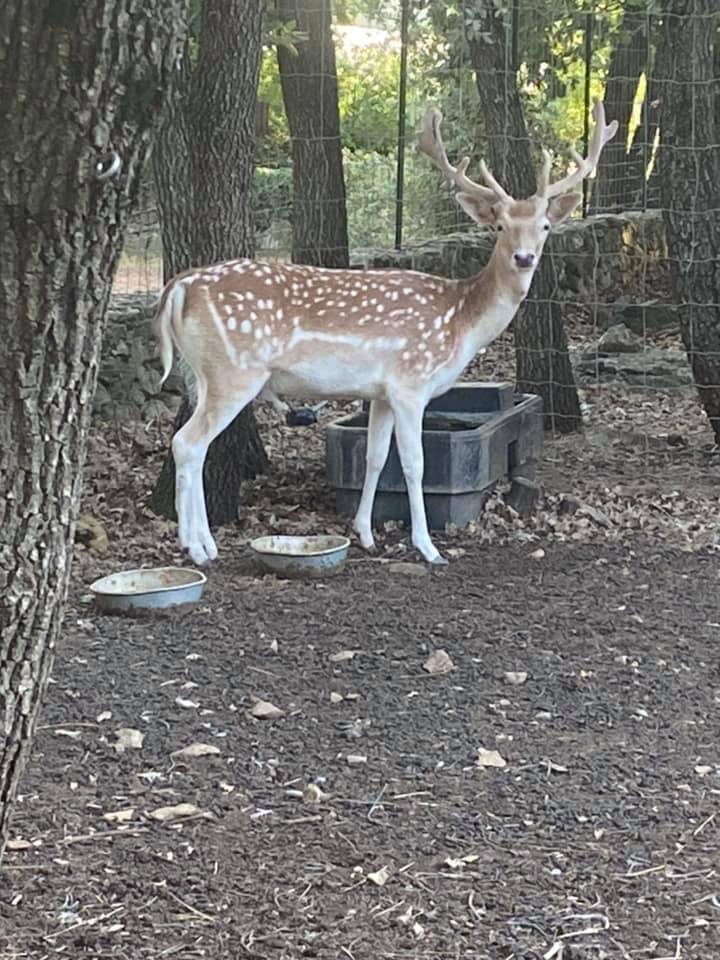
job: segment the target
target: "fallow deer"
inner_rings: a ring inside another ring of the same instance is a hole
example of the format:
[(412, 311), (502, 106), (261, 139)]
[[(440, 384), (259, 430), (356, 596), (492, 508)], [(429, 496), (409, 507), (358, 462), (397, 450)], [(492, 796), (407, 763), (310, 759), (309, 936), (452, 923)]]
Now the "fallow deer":
[(197, 401), (192, 417), (175, 435), (172, 445), (176, 468), (176, 501), (180, 542), (198, 565), (214, 559), (218, 553), (208, 525), (203, 488), (203, 464), (209, 444), (255, 396), (329, 397), (360, 398), (370, 401), (365, 480), (353, 526), (364, 548), (373, 549), (372, 510), (378, 480), (387, 457), (394, 428), (408, 493), (414, 546), (431, 563), (445, 562), (429, 536), (422, 489), (424, 465), (421, 438), (423, 414), (428, 401), (449, 389), (475, 355), (506, 329), (527, 293), (550, 229), (568, 218), (582, 198), (571, 190), (594, 171), (603, 146), (616, 134), (617, 122), (606, 125), (603, 104), (594, 105), (595, 124), (586, 159), (573, 152), (576, 169), (557, 182), (550, 184), (551, 157), (546, 151), (535, 194), (525, 200), (513, 200), (481, 162), (482, 185), (467, 179), (467, 157), (456, 168), (449, 163), (440, 134), (441, 113), (430, 109), (417, 146), (459, 191), (455, 199), (476, 223), (493, 227), (498, 235), (489, 263), (475, 278), (459, 280), (443, 279), (408, 270), (351, 270), (234, 260), (180, 274), (165, 285), (156, 319), (165, 379), (172, 366), (174, 344), (196, 377)]

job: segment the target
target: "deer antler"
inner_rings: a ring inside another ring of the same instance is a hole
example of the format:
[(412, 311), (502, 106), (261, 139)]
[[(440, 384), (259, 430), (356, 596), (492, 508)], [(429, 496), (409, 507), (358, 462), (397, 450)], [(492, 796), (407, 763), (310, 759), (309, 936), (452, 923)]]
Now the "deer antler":
[(498, 183), (482, 161), (480, 165), (481, 173), (488, 186), (484, 186), (469, 179), (465, 174), (470, 161), (468, 157), (463, 158), (456, 168), (452, 166), (447, 157), (440, 133), (440, 127), (442, 120), (442, 114), (437, 108), (431, 108), (426, 115), (422, 132), (418, 138), (417, 149), (428, 156), (445, 177), (464, 192), (477, 197), (494, 202), (498, 200), (513, 200)]
[(544, 158), (543, 168), (538, 178), (538, 187), (537, 194), (548, 199), (567, 192), (592, 174), (596, 167), (603, 148), (615, 135), (618, 128), (618, 120), (613, 120), (610, 124), (606, 124), (605, 110), (602, 101), (597, 100), (593, 108), (593, 116), (595, 123), (588, 148), (588, 154), (586, 158), (581, 157), (575, 149), (571, 148), (571, 154), (577, 166), (576, 170), (553, 184), (549, 184), (550, 166), (550, 156), (547, 151), (543, 150)]

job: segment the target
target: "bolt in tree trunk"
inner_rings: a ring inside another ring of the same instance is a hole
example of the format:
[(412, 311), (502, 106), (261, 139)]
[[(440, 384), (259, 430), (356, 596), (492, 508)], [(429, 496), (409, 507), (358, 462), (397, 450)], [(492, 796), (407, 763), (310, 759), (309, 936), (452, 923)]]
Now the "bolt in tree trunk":
[[(531, 195), (536, 190), (536, 174), (516, 80), (510, 69), (504, 24), (491, 0), (476, 0), (473, 11), (483, 28), (467, 37), (487, 140), (489, 166), (506, 190), (518, 199)], [(516, 374), (518, 391), (539, 394), (543, 400), (546, 428), (562, 433), (580, 430), (582, 425), (578, 396), (568, 351), (567, 338), (560, 305), (557, 299), (557, 281), (550, 246), (539, 264), (530, 293), (513, 322), (516, 351)]]
[(292, 258), (294, 262), (329, 267), (347, 267), (349, 262), (345, 189), (341, 147), (337, 81), (334, 44), (331, 30), (332, 16), (330, 0), (277, 0), (278, 16), (285, 22), (294, 21), (297, 29), (307, 35), (307, 39), (295, 41), (296, 52), (279, 44), (277, 52), (283, 98), (292, 142), (293, 175)]
[(702, 404), (718, 443), (720, 439), (720, 133), (716, 122), (720, 80), (714, 72), (713, 49), (716, 38), (717, 0), (669, 0), (663, 14), (664, 23), (655, 66), (656, 80), (661, 100), (661, 129), (660, 172), (663, 212), (673, 284), (679, 306), (680, 330)]
[[(182, 0), (89, 0), (76, 4), (44, 0), (20, 0), (0, 6), (0, 328), (0, 523), (2, 530), (0, 553), (0, 856), (7, 838), (9, 810), (27, 757), (40, 703), (48, 679), (68, 585), (75, 519), (81, 494), (81, 476), (100, 351), (104, 316), (128, 215), (136, 198), (140, 172), (147, 155), (151, 125), (162, 104), (182, 18)], [(124, 162), (118, 178), (98, 180), (94, 173), (99, 156), (114, 149)]]
[[(165, 280), (188, 268), (254, 254), (254, 229), (250, 199), (254, 164), (253, 155), (257, 89), (261, 51), (262, 3), (258, 0), (215, 0), (202, 4), (196, 63), (191, 65), (189, 43), (175, 75), (170, 107), (163, 120), (155, 161), (155, 178), (161, 217)], [(267, 468), (267, 461), (251, 406), (246, 408), (210, 445), (204, 468), (204, 488), (209, 521), (212, 526), (236, 520), (241, 481)], [(169, 451), (151, 496), (150, 506), (156, 513), (174, 518), (175, 464)], [(176, 432), (192, 414), (192, 402), (185, 397), (174, 422)]]

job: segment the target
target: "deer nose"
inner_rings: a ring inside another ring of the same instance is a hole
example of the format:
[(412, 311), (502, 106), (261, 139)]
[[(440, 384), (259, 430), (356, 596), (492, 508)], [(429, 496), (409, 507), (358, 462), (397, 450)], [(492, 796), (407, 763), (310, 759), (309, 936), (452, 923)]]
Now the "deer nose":
[(532, 253), (518, 252), (513, 255), (518, 267), (527, 269), (533, 266), (535, 262), (535, 255)]

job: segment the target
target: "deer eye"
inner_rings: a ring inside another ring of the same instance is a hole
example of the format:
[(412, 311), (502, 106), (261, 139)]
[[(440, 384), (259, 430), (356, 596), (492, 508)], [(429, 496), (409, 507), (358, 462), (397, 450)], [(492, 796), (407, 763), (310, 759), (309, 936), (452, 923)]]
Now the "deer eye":
[(549, 231), (550, 229), (550, 225), (551, 224), (547, 223), (543, 225), (543, 229), (546, 231)]
[(503, 230), (503, 226), (500, 224), (496, 224), (496, 226), (495, 228), (497, 232), (501, 232)]

